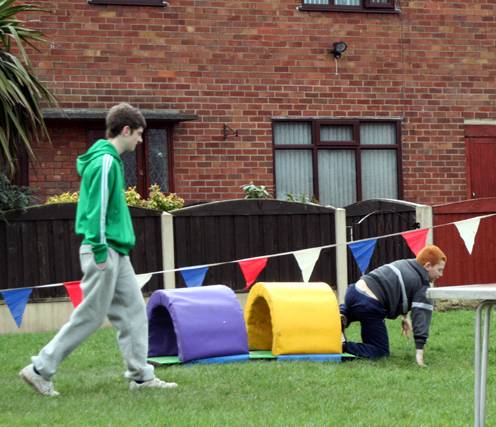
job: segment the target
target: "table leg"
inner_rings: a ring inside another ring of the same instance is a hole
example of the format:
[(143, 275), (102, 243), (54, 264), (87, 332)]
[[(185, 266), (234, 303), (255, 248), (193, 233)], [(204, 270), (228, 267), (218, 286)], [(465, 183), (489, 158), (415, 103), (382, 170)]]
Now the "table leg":
[(487, 378), (488, 356), (489, 339), (490, 323), (490, 318), (491, 312), (493, 305), (491, 302), (486, 305), (486, 309), (484, 321), (484, 329), (482, 343), (481, 366), (481, 382), (480, 405), (480, 421), (482, 426), (486, 425), (485, 424), (485, 415), (486, 393)]
[[(491, 311), (493, 306), (496, 302), (492, 301), (481, 303), (477, 308), (476, 315), (475, 338), (475, 401), (474, 426), (481, 427), (485, 425), (485, 412), (486, 392), (487, 376), (488, 358), (490, 319)], [(481, 338), (481, 330), (482, 314), (485, 310), (484, 316), (483, 333)]]
[(475, 331), (475, 353), (474, 372), (475, 376), (474, 381), (474, 427), (480, 427), (480, 383), (481, 377), (480, 373), (481, 369), (481, 315), (483, 307), (483, 304), (480, 304), (477, 308), (476, 312)]

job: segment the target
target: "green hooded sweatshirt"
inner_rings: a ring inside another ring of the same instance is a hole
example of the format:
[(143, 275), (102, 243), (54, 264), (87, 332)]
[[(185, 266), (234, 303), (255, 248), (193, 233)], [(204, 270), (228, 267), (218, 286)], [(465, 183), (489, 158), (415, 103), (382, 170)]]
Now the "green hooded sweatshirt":
[(130, 213), (125, 199), (123, 166), (119, 153), (109, 141), (101, 139), (94, 143), (86, 153), (77, 158), (77, 172), (82, 178), (76, 216), (76, 234), (84, 236), (82, 243), (91, 245), (96, 263), (103, 263), (107, 260), (108, 246), (121, 254), (128, 255), (135, 243), (135, 237)]

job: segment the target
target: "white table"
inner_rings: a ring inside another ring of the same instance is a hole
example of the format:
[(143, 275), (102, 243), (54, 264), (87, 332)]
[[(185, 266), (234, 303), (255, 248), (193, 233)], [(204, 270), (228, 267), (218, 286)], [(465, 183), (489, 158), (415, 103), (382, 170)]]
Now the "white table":
[[(472, 300), (481, 300), (476, 310), (475, 339), (475, 359), (474, 410), (474, 427), (480, 427), (485, 425), (485, 413), (486, 391), (489, 338), (491, 308), (496, 304), (496, 285), (466, 285), (462, 286), (456, 286), (433, 288), (428, 289), (427, 296), (432, 299), (449, 299)], [(482, 317), (484, 317), (483, 330), (483, 334), (481, 338), (481, 327)]]

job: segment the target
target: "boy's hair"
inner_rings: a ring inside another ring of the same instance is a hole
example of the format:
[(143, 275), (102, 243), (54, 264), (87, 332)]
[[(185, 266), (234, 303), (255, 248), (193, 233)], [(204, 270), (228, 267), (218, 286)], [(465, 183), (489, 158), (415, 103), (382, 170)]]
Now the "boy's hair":
[(109, 111), (106, 117), (106, 138), (115, 138), (120, 134), (125, 126), (129, 126), (132, 131), (133, 131), (141, 127), (144, 129), (146, 126), (146, 121), (142, 113), (136, 108), (127, 103), (123, 102), (112, 107)]
[(433, 266), (437, 264), (441, 261), (447, 262), (447, 257), (442, 250), (438, 247), (434, 245), (427, 245), (418, 253), (416, 259), (419, 264), (424, 265), (429, 262)]

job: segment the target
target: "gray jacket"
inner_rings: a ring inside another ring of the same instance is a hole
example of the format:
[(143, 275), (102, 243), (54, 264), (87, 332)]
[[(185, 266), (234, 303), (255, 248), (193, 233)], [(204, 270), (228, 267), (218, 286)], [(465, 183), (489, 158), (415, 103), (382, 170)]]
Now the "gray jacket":
[[(362, 277), (365, 281), (370, 289), (377, 297), (387, 311), (387, 317), (393, 319), (411, 310), (412, 314), (412, 324), (414, 337), (417, 349), (422, 349), (428, 337), (433, 308), (432, 301), (426, 297), (426, 291), (429, 286), (429, 279), (427, 270), (414, 259), (407, 259), (405, 260), (399, 260), (392, 263), (393, 268), (388, 264), (382, 266), (375, 269)], [(402, 279), (404, 286), (404, 295), (402, 289), (402, 285), (397, 273), (401, 274)], [(407, 296), (405, 303), (403, 295)]]

